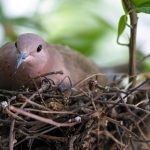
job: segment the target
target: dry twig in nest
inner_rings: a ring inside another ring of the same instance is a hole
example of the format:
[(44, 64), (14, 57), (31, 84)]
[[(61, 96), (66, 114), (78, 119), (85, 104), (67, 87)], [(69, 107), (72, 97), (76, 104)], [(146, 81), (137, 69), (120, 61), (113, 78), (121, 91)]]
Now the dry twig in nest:
[(18, 150), (22, 149), (37, 150), (42, 149), (49, 150), (53, 149), (70, 150), (95, 150), (99, 149), (104, 150), (114, 150), (135, 149), (142, 148), (138, 145), (147, 146), (150, 150), (150, 137), (147, 139), (147, 133), (150, 134), (149, 128), (150, 110), (150, 93), (149, 89), (150, 81), (149, 79), (134, 87), (131, 89), (126, 89), (118, 83), (114, 81), (106, 86), (103, 86), (95, 80), (88, 78), (88, 83), (84, 79), (85, 85), (77, 88), (74, 92), (74, 88), (63, 91), (59, 91), (57, 87), (53, 87), (52, 85), (46, 84), (35, 92), (33, 91), (12, 91), (0, 90), (1, 105), (0, 124), (1, 125), (0, 132), (0, 150)]

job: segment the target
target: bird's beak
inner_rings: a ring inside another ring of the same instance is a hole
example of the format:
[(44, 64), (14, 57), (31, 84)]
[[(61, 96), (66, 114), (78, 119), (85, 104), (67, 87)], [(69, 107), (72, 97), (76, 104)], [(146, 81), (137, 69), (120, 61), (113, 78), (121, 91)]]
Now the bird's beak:
[(17, 56), (17, 62), (16, 66), (17, 70), (22, 63), (27, 57), (28, 55), (24, 52), (20, 52)]

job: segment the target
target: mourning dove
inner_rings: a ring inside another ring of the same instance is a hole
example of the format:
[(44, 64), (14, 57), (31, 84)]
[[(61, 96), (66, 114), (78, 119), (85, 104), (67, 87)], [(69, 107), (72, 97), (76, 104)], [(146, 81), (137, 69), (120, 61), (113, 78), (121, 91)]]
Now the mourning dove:
[[(67, 47), (65, 47), (57, 45), (49, 44), (46, 42), (39, 36), (35, 34), (31, 33), (26, 33), (21, 35), (17, 38), (16, 42), (11, 42), (7, 43), (0, 48), (0, 88), (10, 90), (14, 89), (18, 89), (26, 83), (31, 78), (33, 78), (49, 72), (58, 71), (62, 70), (63, 74), (64, 75), (58, 74), (56, 74), (47, 76), (47, 78), (52, 80), (57, 84), (58, 84), (64, 80), (62, 85), (65, 86), (69, 84), (70, 84), (68, 79), (64, 78), (69, 77), (72, 83), (73, 84), (74, 84), (85, 77), (89, 74), (93, 73), (97, 73), (100, 71), (98, 67), (86, 58), (77, 52), (74, 51)], [(101, 79), (101, 83), (102, 81), (102, 84), (104, 79), (102, 75)], [(42, 80), (40, 79), (36, 80), (38, 83)], [(33, 86), (33, 83), (29, 86)]]

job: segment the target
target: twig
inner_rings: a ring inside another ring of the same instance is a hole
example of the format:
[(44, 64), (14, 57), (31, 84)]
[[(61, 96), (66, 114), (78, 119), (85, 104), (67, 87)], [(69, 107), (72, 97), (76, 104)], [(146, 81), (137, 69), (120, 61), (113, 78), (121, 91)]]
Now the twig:
[(9, 138), (9, 150), (13, 150), (14, 148), (15, 139), (14, 136), (15, 135), (14, 130), (15, 120), (13, 120), (11, 124)]
[(58, 127), (65, 126), (70, 126), (70, 127), (75, 125), (79, 123), (78, 122), (68, 123), (60, 123), (56, 122), (51, 119), (42, 117), (31, 113), (27, 112), (22, 109), (17, 108), (13, 106), (9, 106), (9, 109), (12, 111), (16, 112), (17, 114), (21, 114), (28, 117), (32, 118), (36, 120), (38, 120), (44, 123), (50, 124)]
[(118, 144), (124, 148), (125, 146), (126, 145), (122, 143), (113, 136), (109, 131), (105, 130), (104, 132), (106, 135), (107, 136), (113, 140), (114, 142)]
[(80, 135), (76, 135), (72, 137), (71, 138), (69, 144), (69, 150), (74, 150), (74, 142), (79, 136)]
[(67, 140), (67, 137), (61, 137), (48, 135), (41, 135), (40, 137), (45, 139), (49, 141), (53, 140), (52, 141), (66, 142), (67, 142), (68, 138)]

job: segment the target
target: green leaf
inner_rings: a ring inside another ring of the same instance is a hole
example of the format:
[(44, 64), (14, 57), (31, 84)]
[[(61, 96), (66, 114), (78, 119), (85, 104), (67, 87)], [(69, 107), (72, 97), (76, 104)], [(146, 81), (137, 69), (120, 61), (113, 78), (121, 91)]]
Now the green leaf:
[(135, 9), (137, 13), (145, 13), (150, 14), (150, 0), (131, 0), (133, 5), (135, 6)]
[(150, 14), (150, 7), (138, 7), (134, 9), (137, 11), (135, 12), (140, 13), (145, 13)]
[(127, 22), (127, 15), (122, 15), (120, 18), (118, 25), (118, 32), (117, 40), (118, 42), (119, 38), (125, 29)]
[(121, 0), (122, 6), (125, 13), (126, 15), (128, 11), (127, 10), (123, 0)]
[(132, 0), (130, 1), (134, 4), (133, 5), (137, 7), (142, 6), (146, 4), (150, 4), (150, 0)]
[(150, 14), (150, 2), (146, 2), (148, 3), (143, 3), (139, 6), (136, 6), (135, 9), (137, 13), (145, 13)]

